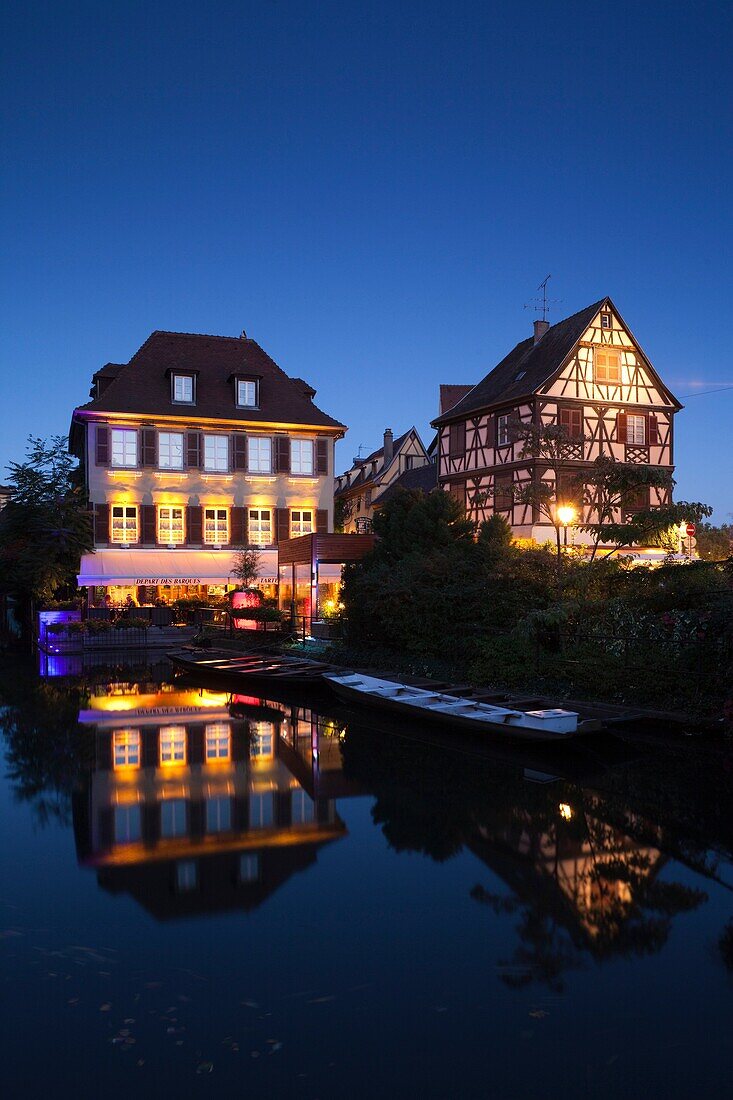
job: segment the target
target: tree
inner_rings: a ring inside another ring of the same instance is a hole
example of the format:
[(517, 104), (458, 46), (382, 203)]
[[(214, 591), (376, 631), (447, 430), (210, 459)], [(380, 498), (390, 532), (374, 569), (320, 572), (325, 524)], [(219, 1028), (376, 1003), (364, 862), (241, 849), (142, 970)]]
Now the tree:
[[(527, 485), (514, 488), (514, 502), (530, 506), (551, 523), (555, 530), (557, 557), (559, 562), (561, 555), (561, 531), (563, 527), (560, 510), (562, 506), (573, 506), (578, 489), (582, 493), (578, 475), (572, 476), (573, 468), (568, 464), (582, 455), (585, 436), (572, 434), (560, 423), (542, 424), (531, 424), (516, 420), (513, 425), (514, 436), (522, 441), (521, 458), (533, 458), (536, 463), (552, 473), (553, 483), (546, 482), (538, 472)], [(570, 472), (569, 494), (574, 499), (562, 500), (560, 490), (562, 472)]]
[(252, 586), (259, 575), (260, 561), (260, 555), (258, 551), (251, 549), (242, 548), (237, 551), (235, 558), (235, 563), (231, 571), (231, 576), (235, 577), (240, 583), (241, 587), (246, 589)]
[(698, 502), (667, 503), (654, 508), (648, 507), (635, 512), (624, 522), (619, 522), (615, 517), (639, 491), (657, 490), (663, 495), (671, 495), (675, 482), (669, 470), (649, 465), (618, 462), (609, 456), (601, 455), (593, 463), (591, 469), (585, 472), (584, 481), (589, 500), (591, 514), (595, 514), (597, 520), (580, 525), (580, 530), (593, 535), (592, 561), (602, 543), (614, 545), (607, 557), (624, 547), (655, 544), (662, 538), (670, 526), (684, 522), (698, 522), (713, 512), (710, 507)]
[(733, 524), (724, 524), (718, 527), (708, 523), (702, 523), (697, 526), (696, 534), (697, 550), (699, 555), (703, 560), (712, 561), (719, 561), (724, 560), (733, 554)]
[(0, 514), (0, 587), (28, 609), (32, 601), (49, 600), (63, 589), (74, 591), (82, 554), (93, 549), (92, 525), (76, 460), (69, 454), (66, 436), (54, 436), (49, 441), (29, 436), (26, 462), (8, 464), (10, 500)]

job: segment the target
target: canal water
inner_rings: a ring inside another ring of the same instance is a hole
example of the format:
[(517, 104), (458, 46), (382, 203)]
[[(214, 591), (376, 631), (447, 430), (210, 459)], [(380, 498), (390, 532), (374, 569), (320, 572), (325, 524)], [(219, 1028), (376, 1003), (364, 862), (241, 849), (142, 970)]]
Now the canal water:
[(729, 1095), (733, 1028), (733, 752), (687, 739), (633, 745), (610, 737), (557, 755), (528, 749), (486, 748), (375, 721), (323, 697), (266, 698), (230, 694), (173, 676), (169, 667), (46, 668), (47, 675), (7, 660), (0, 668), (4, 762), (0, 803), (2, 1018), (0, 1074), (5, 1097), (158, 1097), (162, 1095), (286, 1097), (688, 1097)]

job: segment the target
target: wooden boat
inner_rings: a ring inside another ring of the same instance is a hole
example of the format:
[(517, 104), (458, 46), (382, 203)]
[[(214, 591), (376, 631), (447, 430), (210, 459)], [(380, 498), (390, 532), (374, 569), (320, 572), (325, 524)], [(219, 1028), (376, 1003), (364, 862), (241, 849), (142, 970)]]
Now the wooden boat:
[(338, 696), (353, 703), (365, 705), (420, 721), (428, 721), (477, 733), (530, 740), (563, 741), (588, 731), (578, 728), (578, 713), (557, 708), (523, 711), (442, 693), (361, 674), (325, 672), (322, 677)]
[(321, 683), (324, 672), (342, 671), (332, 664), (294, 657), (278, 655), (266, 656), (259, 654), (239, 655), (231, 651), (217, 650), (193, 650), (183, 649), (167, 653), (167, 657), (175, 667), (196, 676), (236, 685), (251, 682), (269, 686), (274, 685), (310, 686)]

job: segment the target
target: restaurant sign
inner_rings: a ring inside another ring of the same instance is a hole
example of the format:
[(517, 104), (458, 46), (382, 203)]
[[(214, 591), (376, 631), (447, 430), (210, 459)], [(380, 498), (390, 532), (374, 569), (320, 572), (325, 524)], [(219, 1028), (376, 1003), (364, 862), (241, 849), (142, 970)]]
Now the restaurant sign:
[(202, 583), (201, 579), (196, 577), (137, 577), (134, 582), (135, 585), (198, 585)]

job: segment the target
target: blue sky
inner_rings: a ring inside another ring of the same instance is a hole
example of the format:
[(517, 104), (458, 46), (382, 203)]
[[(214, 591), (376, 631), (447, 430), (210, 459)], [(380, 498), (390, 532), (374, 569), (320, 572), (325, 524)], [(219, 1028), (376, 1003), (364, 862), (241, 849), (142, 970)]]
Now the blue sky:
[(70, 409), (86, 398), (91, 372), (105, 361), (126, 361), (154, 328), (236, 334), (244, 328), (291, 374), (305, 377), (318, 389), (317, 403), (351, 427), (339, 455), (345, 466), (361, 444), (376, 447), (385, 426), (428, 428), (441, 382), (476, 382), (531, 328), (532, 314), (523, 307), (548, 272), (556, 320), (609, 293), (660, 373), (687, 406), (677, 419), (678, 498), (710, 501), (720, 522), (733, 512), (732, 389), (700, 394), (733, 382), (730, 341), (733, 289), (730, 271), (733, 68), (733, 10), (728, 2), (485, 3), (290, 3), (34, 3), (7, 5), (0, 29), (2, 60), (2, 422), (0, 464), (22, 456), (26, 435), (67, 431)]

